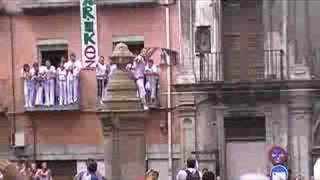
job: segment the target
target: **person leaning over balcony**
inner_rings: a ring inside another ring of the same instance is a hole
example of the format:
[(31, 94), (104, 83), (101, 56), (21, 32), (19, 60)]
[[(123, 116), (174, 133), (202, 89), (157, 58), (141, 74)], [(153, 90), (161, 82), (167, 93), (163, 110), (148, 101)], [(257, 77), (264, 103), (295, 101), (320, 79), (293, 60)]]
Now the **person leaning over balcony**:
[(155, 103), (156, 97), (157, 87), (157, 83), (159, 79), (159, 71), (157, 65), (155, 65), (153, 60), (151, 59), (149, 59), (147, 64), (145, 70), (147, 82), (146, 85), (146, 90), (148, 90), (150, 94), (151, 99), (151, 103)]
[(145, 69), (145, 62), (146, 50), (144, 47), (141, 51), (140, 55), (137, 56), (134, 60), (133, 64), (131, 68), (133, 70), (133, 74), (136, 82), (136, 84), (138, 88), (138, 94), (141, 99), (143, 104), (144, 104), (144, 109), (147, 110), (148, 108), (147, 104), (146, 103), (146, 97), (145, 99), (146, 94), (144, 85)]
[(102, 93), (106, 85), (107, 81), (107, 66), (104, 61), (104, 57), (100, 55), (98, 63), (96, 65), (96, 70), (97, 86), (97, 93), (98, 97), (102, 97)]
[(34, 90), (33, 92), (34, 86), (34, 84), (32, 80), (32, 76), (30, 66), (31, 65), (25, 64), (24, 63), (23, 68), (21, 74), (21, 78), (23, 79), (24, 91), (25, 108), (29, 108), (33, 106), (33, 96)]
[(52, 66), (50, 61), (48, 60), (46, 60), (44, 68), (45, 74), (44, 90), (45, 92), (45, 105), (48, 106), (53, 106), (55, 102), (55, 84), (56, 70), (54, 66)]
[(59, 104), (60, 106), (68, 104), (67, 103), (67, 71), (64, 66), (64, 63), (62, 62), (61, 61), (60, 65), (57, 70), (57, 81), (59, 92)]
[(37, 175), (39, 178), (39, 180), (52, 180), (52, 172), (48, 167), (46, 162), (43, 162), (41, 165), (41, 169), (38, 170)]

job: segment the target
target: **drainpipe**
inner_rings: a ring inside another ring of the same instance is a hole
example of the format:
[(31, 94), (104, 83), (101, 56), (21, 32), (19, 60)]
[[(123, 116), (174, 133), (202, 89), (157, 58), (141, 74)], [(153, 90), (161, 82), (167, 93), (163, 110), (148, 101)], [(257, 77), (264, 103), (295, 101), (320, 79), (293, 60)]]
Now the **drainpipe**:
[[(171, 99), (171, 66), (170, 57), (167, 56), (167, 66), (168, 64), (167, 71), (167, 106), (168, 112), (167, 110), (168, 128), (168, 156), (169, 160), (168, 161), (168, 172), (169, 176), (168, 180), (172, 180), (173, 174), (173, 162), (172, 143), (172, 124)], [(165, 0), (167, 5), (165, 9), (166, 21), (166, 48), (169, 49), (170, 49), (170, 39), (171, 41), (170, 34), (170, 15), (169, 4), (169, 0)]]
[(178, 16), (179, 32), (179, 37), (178, 35), (179, 41), (179, 62), (180, 62), (182, 67), (180, 68), (184, 68), (184, 60), (181, 58), (183, 58), (182, 55), (183, 50), (182, 47), (183, 49), (182, 44), (182, 23), (181, 8), (181, 0), (177, 0), (178, 8)]
[(14, 34), (13, 15), (9, 15), (10, 27), (10, 37), (11, 59), (11, 75), (12, 83), (11, 81), (12, 97), (12, 111), (10, 117), (11, 115), (11, 139), (12, 143), (14, 143), (13, 140), (14, 140), (14, 136), (16, 132), (16, 116), (15, 118), (16, 109), (15, 96), (16, 98), (15, 91), (15, 67), (14, 44)]

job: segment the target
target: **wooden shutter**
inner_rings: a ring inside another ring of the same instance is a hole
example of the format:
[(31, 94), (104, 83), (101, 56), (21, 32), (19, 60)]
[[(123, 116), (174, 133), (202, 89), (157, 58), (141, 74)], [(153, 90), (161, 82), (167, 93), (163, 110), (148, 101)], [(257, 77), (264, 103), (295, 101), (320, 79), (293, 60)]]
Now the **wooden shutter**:
[(225, 0), (223, 8), (223, 33), (224, 31), (223, 44), (224, 60), (225, 80), (244, 80), (261, 79), (264, 75), (263, 44), (263, 40), (262, 9), (262, 0)]

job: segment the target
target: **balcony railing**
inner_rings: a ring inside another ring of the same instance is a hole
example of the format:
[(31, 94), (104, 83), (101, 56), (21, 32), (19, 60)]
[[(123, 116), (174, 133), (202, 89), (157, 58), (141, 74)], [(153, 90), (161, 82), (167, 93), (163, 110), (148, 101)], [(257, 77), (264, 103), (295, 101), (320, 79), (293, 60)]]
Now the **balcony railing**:
[(24, 9), (49, 8), (65, 7), (69, 7), (78, 6), (80, 5), (80, 1), (78, 0), (39, 0), (17, 0), (17, 4), (20, 8)]
[(54, 83), (50, 85), (49, 84), (48, 80), (23, 80), (24, 102), (25, 111), (29, 112), (54, 111), (63, 111), (78, 110), (80, 107), (80, 79), (79, 82), (78, 88), (74, 88), (75, 82), (63, 81), (58, 80), (54, 78)]
[[(264, 50), (263, 53), (257, 53), (255, 61), (257, 64), (249, 65), (249, 61), (239, 62), (240, 58), (236, 61), (232, 61), (231, 62), (229, 58), (229, 63), (234, 63), (238, 63), (237, 66), (229, 65), (227, 67), (225, 56), (233, 57), (229, 55), (231, 54), (226, 54), (219, 52), (200, 54), (196, 55), (193, 59), (193, 63), (196, 76), (197, 82), (211, 82), (226, 81), (230, 79), (223, 78), (229, 75), (225, 73), (228, 73), (237, 71), (241, 73), (238, 69), (227, 69), (237, 67), (242, 69), (248, 72), (254, 72), (247, 76), (247, 80), (284, 80), (285, 76), (284, 67), (284, 54), (282, 50)], [(239, 52), (234, 54), (240, 55)], [(241, 58), (245, 61), (247, 59)]]

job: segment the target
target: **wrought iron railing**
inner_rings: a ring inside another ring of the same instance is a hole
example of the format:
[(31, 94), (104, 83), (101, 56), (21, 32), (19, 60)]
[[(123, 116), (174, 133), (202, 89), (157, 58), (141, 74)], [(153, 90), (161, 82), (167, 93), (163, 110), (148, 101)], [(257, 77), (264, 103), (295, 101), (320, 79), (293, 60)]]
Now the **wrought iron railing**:
[(320, 79), (320, 48), (317, 48), (312, 50), (308, 57), (308, 64), (310, 68), (311, 73), (311, 77), (314, 79)]
[(270, 80), (284, 80), (284, 74), (285, 76), (284, 68), (285, 64), (284, 59), (284, 54), (283, 50), (264, 50), (264, 61), (265, 75), (265, 79)]
[[(263, 50), (261, 53), (257, 52), (255, 56), (256, 58), (256, 65), (247, 65), (242, 66), (240, 63), (241, 68), (253, 67), (255, 69), (247, 69), (248, 71), (252, 71), (256, 74), (248, 76), (248, 80), (285, 80), (285, 71), (284, 52), (281, 50), (275, 50)], [(221, 52), (214, 52), (212, 53), (208, 53), (200, 54), (196, 55), (193, 59), (193, 65), (197, 81), (201, 83), (206, 82), (212, 82), (227, 81), (223, 78), (229, 74), (224, 74), (234, 70), (226, 70), (224, 57), (230, 54), (225, 54)], [(236, 54), (241, 55), (241, 51)], [(228, 66), (231, 67), (237, 67), (235, 66)], [(232, 64), (232, 61), (228, 62)], [(249, 63), (247, 60), (245, 63)], [(239, 56), (240, 60), (242, 58)], [(239, 61), (239, 59), (236, 60)]]

